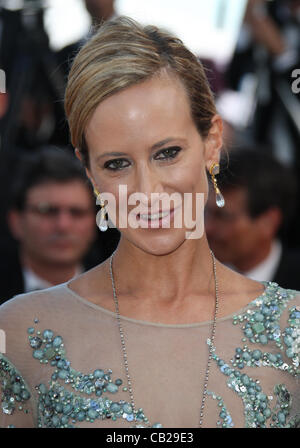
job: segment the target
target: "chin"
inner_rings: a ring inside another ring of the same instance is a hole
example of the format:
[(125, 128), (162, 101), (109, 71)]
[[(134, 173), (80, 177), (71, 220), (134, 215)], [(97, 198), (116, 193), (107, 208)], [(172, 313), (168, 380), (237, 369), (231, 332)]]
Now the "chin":
[(54, 265), (63, 267), (66, 266), (75, 265), (79, 263), (80, 258), (77, 253), (75, 255), (74, 253), (70, 254), (71, 253), (59, 254), (59, 257), (57, 253), (55, 255), (51, 256), (49, 255), (47, 259), (48, 262)]
[(139, 238), (133, 237), (129, 239), (130, 243), (137, 247), (144, 252), (150, 255), (162, 256), (170, 254), (177, 250), (186, 240), (185, 235), (185, 231), (175, 234), (173, 228), (173, 233), (171, 232), (168, 234), (161, 232), (154, 234), (154, 233), (142, 236), (139, 236)]

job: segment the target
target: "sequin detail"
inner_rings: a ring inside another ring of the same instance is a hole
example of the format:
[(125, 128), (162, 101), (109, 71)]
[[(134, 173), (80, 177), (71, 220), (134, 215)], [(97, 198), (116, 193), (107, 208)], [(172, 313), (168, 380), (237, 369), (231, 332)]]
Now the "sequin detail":
[[(259, 381), (242, 372), (245, 366), (250, 367), (270, 367), (284, 371), (295, 377), (299, 377), (299, 345), (300, 312), (295, 306), (289, 309), (288, 325), (281, 334), (279, 323), (282, 313), (287, 307), (289, 301), (293, 299), (295, 295), (294, 291), (281, 289), (276, 283), (269, 283), (268, 290), (252, 303), (245, 313), (233, 317), (233, 325), (241, 325), (244, 336), (241, 341), (264, 346), (271, 345), (272, 352), (263, 351), (259, 348), (253, 349), (246, 344), (236, 349), (230, 365), (216, 354), (216, 350), (214, 346), (213, 358), (222, 373), (228, 377), (227, 382), (228, 387), (240, 396), (243, 402), (246, 427), (266, 427), (267, 423), (271, 427), (300, 427), (300, 413), (289, 420), (291, 406), (291, 395), (284, 384), (275, 385), (272, 396), (267, 396), (263, 391)], [(290, 359), (291, 363), (284, 362), (284, 354)], [(272, 402), (276, 397), (276, 403), (272, 407)]]
[[(122, 378), (112, 379), (112, 370), (97, 369), (92, 373), (85, 374), (73, 369), (67, 358), (62, 337), (54, 334), (53, 330), (35, 331), (31, 326), (28, 330), (29, 345), (33, 348), (33, 357), (42, 364), (50, 364), (54, 370), (48, 385), (41, 383), (35, 387), (39, 396), (38, 415), (38, 427), (45, 427), (70, 428), (75, 427), (77, 423), (85, 421), (92, 423), (97, 419), (103, 420), (108, 419), (116, 420), (121, 418), (131, 423), (135, 427), (151, 427), (147, 418), (142, 408), (133, 411), (131, 404), (124, 400), (113, 400), (109, 395), (115, 396), (123, 384)], [(123, 387), (123, 393), (128, 391)]]
[[(242, 368), (246, 365), (251, 367), (270, 366), (287, 372), (296, 377), (300, 374), (299, 364), (300, 342), (300, 311), (294, 306), (289, 309), (288, 327), (281, 331), (280, 328), (280, 319), (283, 311), (287, 308), (289, 301), (295, 297), (295, 291), (282, 289), (275, 283), (270, 282), (267, 291), (262, 294), (259, 299), (255, 300), (245, 313), (233, 317), (233, 325), (241, 324), (244, 337), (241, 342), (249, 342), (253, 344), (260, 344), (264, 346), (272, 344), (272, 352), (270, 353), (255, 350), (251, 351), (246, 344), (242, 349), (238, 348), (235, 355), (235, 364), (238, 368)], [(291, 363), (284, 362), (283, 357), (284, 353), (291, 361)]]
[[(261, 428), (269, 427), (280, 428), (300, 428), (300, 416), (295, 408), (292, 415), (292, 385), (287, 386), (284, 382), (286, 377), (282, 373), (294, 379), (299, 378), (300, 324), (300, 309), (291, 303), (298, 292), (283, 289), (274, 283), (268, 283), (265, 292), (240, 313), (234, 316), (232, 320), (240, 339), (233, 347), (230, 358), (223, 359), (222, 354), (217, 352), (218, 347), (213, 347), (212, 359), (224, 379), (225, 387), (241, 399), (246, 427)], [(35, 317), (34, 325), (28, 328), (27, 335), (33, 358), (39, 363), (49, 367), (49, 381), (38, 384), (32, 392), (38, 399), (38, 427), (77, 427), (82, 422), (92, 423), (98, 420), (122, 420), (132, 427), (162, 427), (161, 423), (150, 424), (141, 407), (134, 413), (128, 398), (128, 390), (122, 379), (114, 377), (110, 369), (98, 368), (92, 372), (84, 373), (74, 370), (66, 355), (63, 337), (56, 333), (52, 329), (38, 330), (39, 320)], [(12, 417), (19, 411), (28, 413), (30, 394), (29, 389), (20, 374), (8, 359), (0, 354), (1, 412)], [(231, 415), (235, 415), (233, 409), (228, 409), (222, 397), (213, 391), (207, 391), (207, 396), (216, 403), (216, 426), (229, 428), (236, 426)], [(279, 379), (266, 394), (263, 384), (256, 378), (255, 372), (257, 368), (267, 369), (271, 376), (275, 369)], [(286, 326), (282, 327), (281, 317), (284, 310), (288, 314)], [(212, 344), (208, 338), (207, 345)]]
[(222, 397), (218, 396), (214, 393), (210, 391), (207, 391), (207, 395), (212, 398), (212, 399), (217, 401), (217, 405), (219, 410), (220, 410), (219, 414), (219, 418), (216, 423), (217, 428), (218, 427), (225, 428), (230, 428), (234, 427), (234, 423), (230, 414), (227, 409), (223, 400)]
[(27, 386), (24, 381), (22, 377), (17, 370), (12, 364), (4, 355), (0, 353), (0, 383), (2, 392), (1, 397), (1, 408), (3, 413), (9, 415), (14, 414), (16, 410), (22, 411), (27, 414), (29, 411), (26, 406), (26, 402), (30, 399), (31, 395)]

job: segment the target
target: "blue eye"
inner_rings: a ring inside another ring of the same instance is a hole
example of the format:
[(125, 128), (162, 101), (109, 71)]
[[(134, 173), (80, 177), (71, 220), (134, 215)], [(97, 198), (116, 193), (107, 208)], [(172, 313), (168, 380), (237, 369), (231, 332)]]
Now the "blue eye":
[(174, 159), (181, 150), (181, 148), (176, 146), (172, 147), (166, 148), (158, 152), (156, 156), (155, 157), (156, 160), (163, 160)]
[(114, 171), (120, 170), (129, 166), (129, 164), (128, 162), (125, 166), (124, 163), (128, 161), (125, 159), (115, 159), (105, 162), (104, 167), (105, 168)]

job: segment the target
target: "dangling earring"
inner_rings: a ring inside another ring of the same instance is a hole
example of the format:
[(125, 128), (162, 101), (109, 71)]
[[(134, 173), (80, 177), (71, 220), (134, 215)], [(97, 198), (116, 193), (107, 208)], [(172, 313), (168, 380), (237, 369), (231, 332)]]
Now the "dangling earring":
[(224, 207), (225, 203), (225, 202), (224, 198), (219, 189), (217, 185), (217, 181), (216, 180), (215, 175), (219, 174), (219, 164), (215, 163), (213, 163), (210, 168), (209, 170), (215, 191), (216, 195), (216, 203), (219, 208)]
[(102, 231), (103, 232), (107, 230), (108, 228), (108, 222), (106, 218), (107, 212), (103, 201), (101, 197), (99, 192), (94, 187), (94, 194), (95, 194), (97, 198), (96, 203), (98, 206), (99, 204), (101, 208), (97, 214), (96, 218), (96, 222), (101, 232)]

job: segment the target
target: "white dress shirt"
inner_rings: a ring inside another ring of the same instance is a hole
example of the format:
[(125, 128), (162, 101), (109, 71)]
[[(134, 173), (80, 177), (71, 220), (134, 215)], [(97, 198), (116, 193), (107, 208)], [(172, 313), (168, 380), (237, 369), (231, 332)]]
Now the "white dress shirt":
[(24, 292), (27, 293), (36, 290), (37, 290), (45, 289), (54, 285), (51, 284), (34, 273), (31, 269), (27, 268), (23, 268), (24, 288)]

